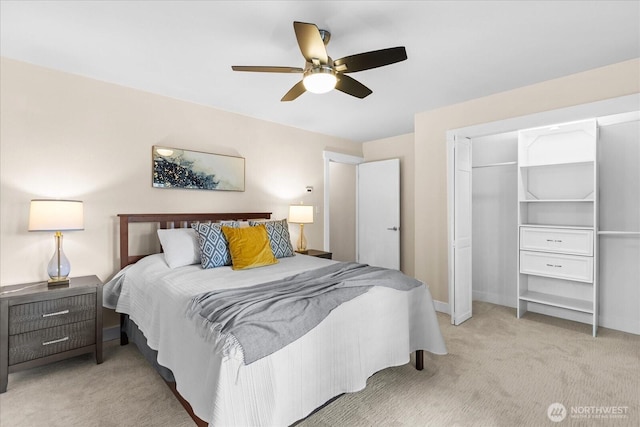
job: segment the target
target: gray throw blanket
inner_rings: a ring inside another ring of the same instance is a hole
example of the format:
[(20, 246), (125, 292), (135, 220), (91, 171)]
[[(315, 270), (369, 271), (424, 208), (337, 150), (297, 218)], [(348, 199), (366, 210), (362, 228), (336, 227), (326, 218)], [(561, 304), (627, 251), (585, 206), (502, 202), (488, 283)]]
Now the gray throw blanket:
[(299, 338), (319, 324), (337, 306), (366, 292), (373, 286), (381, 286), (407, 291), (420, 286), (421, 282), (398, 271), (354, 263), (337, 263), (324, 267), (308, 271), (279, 280), (244, 288), (220, 290), (203, 293), (193, 298), (187, 312), (188, 316), (202, 323), (203, 335), (216, 343), (216, 350), (227, 356), (235, 349), (242, 352), (245, 366), (273, 353)]

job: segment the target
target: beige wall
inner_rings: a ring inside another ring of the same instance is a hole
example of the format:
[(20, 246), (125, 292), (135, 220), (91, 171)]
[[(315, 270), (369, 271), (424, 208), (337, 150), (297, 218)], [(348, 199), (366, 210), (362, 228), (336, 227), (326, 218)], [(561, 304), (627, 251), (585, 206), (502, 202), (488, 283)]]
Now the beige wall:
[[(247, 117), (3, 58), (1, 63), (0, 194), (0, 285), (47, 279), (46, 266), (54, 250), (52, 233), (26, 232), (31, 198), (71, 198), (85, 201), (85, 231), (65, 233), (64, 247), (72, 267), (72, 275), (96, 274), (103, 280), (109, 279), (119, 266), (116, 217), (117, 213), (271, 211), (276, 219), (286, 217), (289, 204), (301, 202), (321, 207), (313, 225), (304, 230), (310, 247), (321, 248), (323, 243), (323, 149), (361, 156), (361, 144)], [(151, 188), (151, 148), (157, 145), (239, 156), (246, 158), (246, 192), (224, 192), (193, 190), (157, 189)], [(297, 239), (298, 227), (291, 226), (293, 242)], [(308, 185), (315, 187), (313, 193), (305, 193)]]
[[(29, 199), (38, 197), (71, 198), (85, 200), (85, 230), (65, 234), (65, 250), (72, 263), (72, 275), (96, 274), (103, 280), (109, 278), (118, 267), (116, 214), (143, 212), (232, 211), (261, 210), (272, 211), (276, 218), (286, 217), (289, 203), (298, 202), (322, 206), (323, 170), (322, 150), (336, 151), (364, 157), (368, 161), (400, 157), (402, 172), (402, 270), (430, 284), (434, 299), (447, 302), (446, 131), (453, 129), (640, 92), (640, 60), (633, 60), (417, 114), (415, 120), (415, 133), (359, 144), (85, 78), (58, 72), (3, 58), (1, 64), (0, 174), (0, 285), (46, 279), (46, 264), (53, 252), (53, 238), (45, 233), (27, 233)], [(247, 190), (242, 193), (152, 189), (150, 183), (151, 145), (161, 145), (246, 157)], [(322, 207), (313, 226), (305, 230), (310, 247), (322, 248)], [(315, 191), (309, 194), (303, 189), (309, 184)], [(297, 228), (291, 227), (293, 240), (297, 239)], [(296, 161), (291, 162), (291, 153), (295, 153)]]
[(434, 299), (444, 302), (448, 301), (447, 252), (446, 132), (453, 129), (582, 104), (640, 92), (640, 60), (635, 59), (509, 91), (417, 114), (415, 120), (415, 219), (415, 276), (429, 284)]
[(415, 235), (414, 220), (415, 216), (414, 201), (414, 194), (415, 190), (414, 181), (415, 172), (414, 167), (414, 133), (363, 143), (363, 155), (366, 162), (396, 158), (400, 159), (401, 213), (400, 237), (401, 241), (401, 271), (410, 276), (415, 276), (414, 259), (414, 245)]

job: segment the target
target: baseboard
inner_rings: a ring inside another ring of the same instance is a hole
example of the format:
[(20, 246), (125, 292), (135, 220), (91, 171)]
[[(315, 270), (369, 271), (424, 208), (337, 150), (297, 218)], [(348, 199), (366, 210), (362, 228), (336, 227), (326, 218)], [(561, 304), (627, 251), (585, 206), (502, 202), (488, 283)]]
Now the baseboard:
[(517, 299), (516, 295), (506, 295), (495, 293), (478, 291), (474, 290), (473, 289), (472, 296), (473, 301), (481, 301), (503, 306), (514, 308), (518, 308), (516, 304)]
[(633, 322), (629, 322), (629, 319), (613, 315), (607, 316), (599, 315), (599, 326), (620, 331), (637, 335), (640, 335), (640, 323), (634, 325)]
[(442, 313), (449, 314), (450, 314), (450, 308), (449, 303), (444, 302), (436, 300), (433, 300), (435, 310)]
[(119, 340), (120, 338), (120, 326), (111, 326), (113, 327), (103, 328), (103, 342), (114, 340)]
[[(583, 323), (590, 324), (591, 320), (582, 313), (575, 313), (571, 311), (558, 308), (538, 305), (534, 303), (530, 303), (529, 311), (566, 319)], [(640, 335), (640, 324), (631, 324), (629, 320), (613, 315), (603, 317), (602, 313), (599, 317), (599, 326), (632, 334)], [(479, 300), (503, 306), (515, 308), (511, 298), (506, 299), (501, 296), (497, 296), (494, 294), (480, 293), (473, 291), (474, 301)], [(450, 308), (449, 303), (436, 300), (433, 300), (435, 310), (445, 314), (450, 315)]]

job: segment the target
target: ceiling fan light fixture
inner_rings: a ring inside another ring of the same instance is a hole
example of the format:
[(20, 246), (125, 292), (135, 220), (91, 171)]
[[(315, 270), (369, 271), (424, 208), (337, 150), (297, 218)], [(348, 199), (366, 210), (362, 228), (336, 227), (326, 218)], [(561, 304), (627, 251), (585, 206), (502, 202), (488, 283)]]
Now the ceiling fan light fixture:
[(326, 93), (335, 88), (337, 81), (336, 73), (331, 67), (318, 67), (316, 68), (312, 68), (305, 72), (305, 75), (303, 79), (303, 85), (307, 91), (318, 94)]
[(360, 53), (333, 60), (327, 53), (326, 45), (331, 37), (328, 31), (319, 29), (316, 24), (294, 21), (293, 26), (299, 48), (305, 60), (304, 68), (276, 66), (231, 66), (234, 71), (264, 72), (277, 73), (302, 73), (303, 77), (281, 98), (282, 103), (294, 100), (307, 91), (319, 94), (326, 93), (334, 89), (357, 98), (362, 99), (373, 93), (370, 89), (347, 74), (376, 68), (396, 63), (407, 59), (405, 47), (401, 46)]

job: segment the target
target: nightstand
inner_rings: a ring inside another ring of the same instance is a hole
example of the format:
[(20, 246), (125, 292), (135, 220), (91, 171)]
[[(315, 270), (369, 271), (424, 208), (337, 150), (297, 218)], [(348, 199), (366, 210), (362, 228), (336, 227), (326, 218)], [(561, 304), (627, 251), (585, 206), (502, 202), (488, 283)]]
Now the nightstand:
[(41, 282), (0, 287), (0, 393), (6, 392), (8, 381), (8, 374), (87, 353), (94, 353), (98, 364), (102, 363), (102, 283), (96, 276), (72, 277), (68, 286), (48, 288), (47, 282)]
[(309, 249), (305, 251), (295, 251), (298, 253), (311, 256), (317, 257), (319, 258), (332, 259), (332, 253), (319, 250), (311, 249)]

